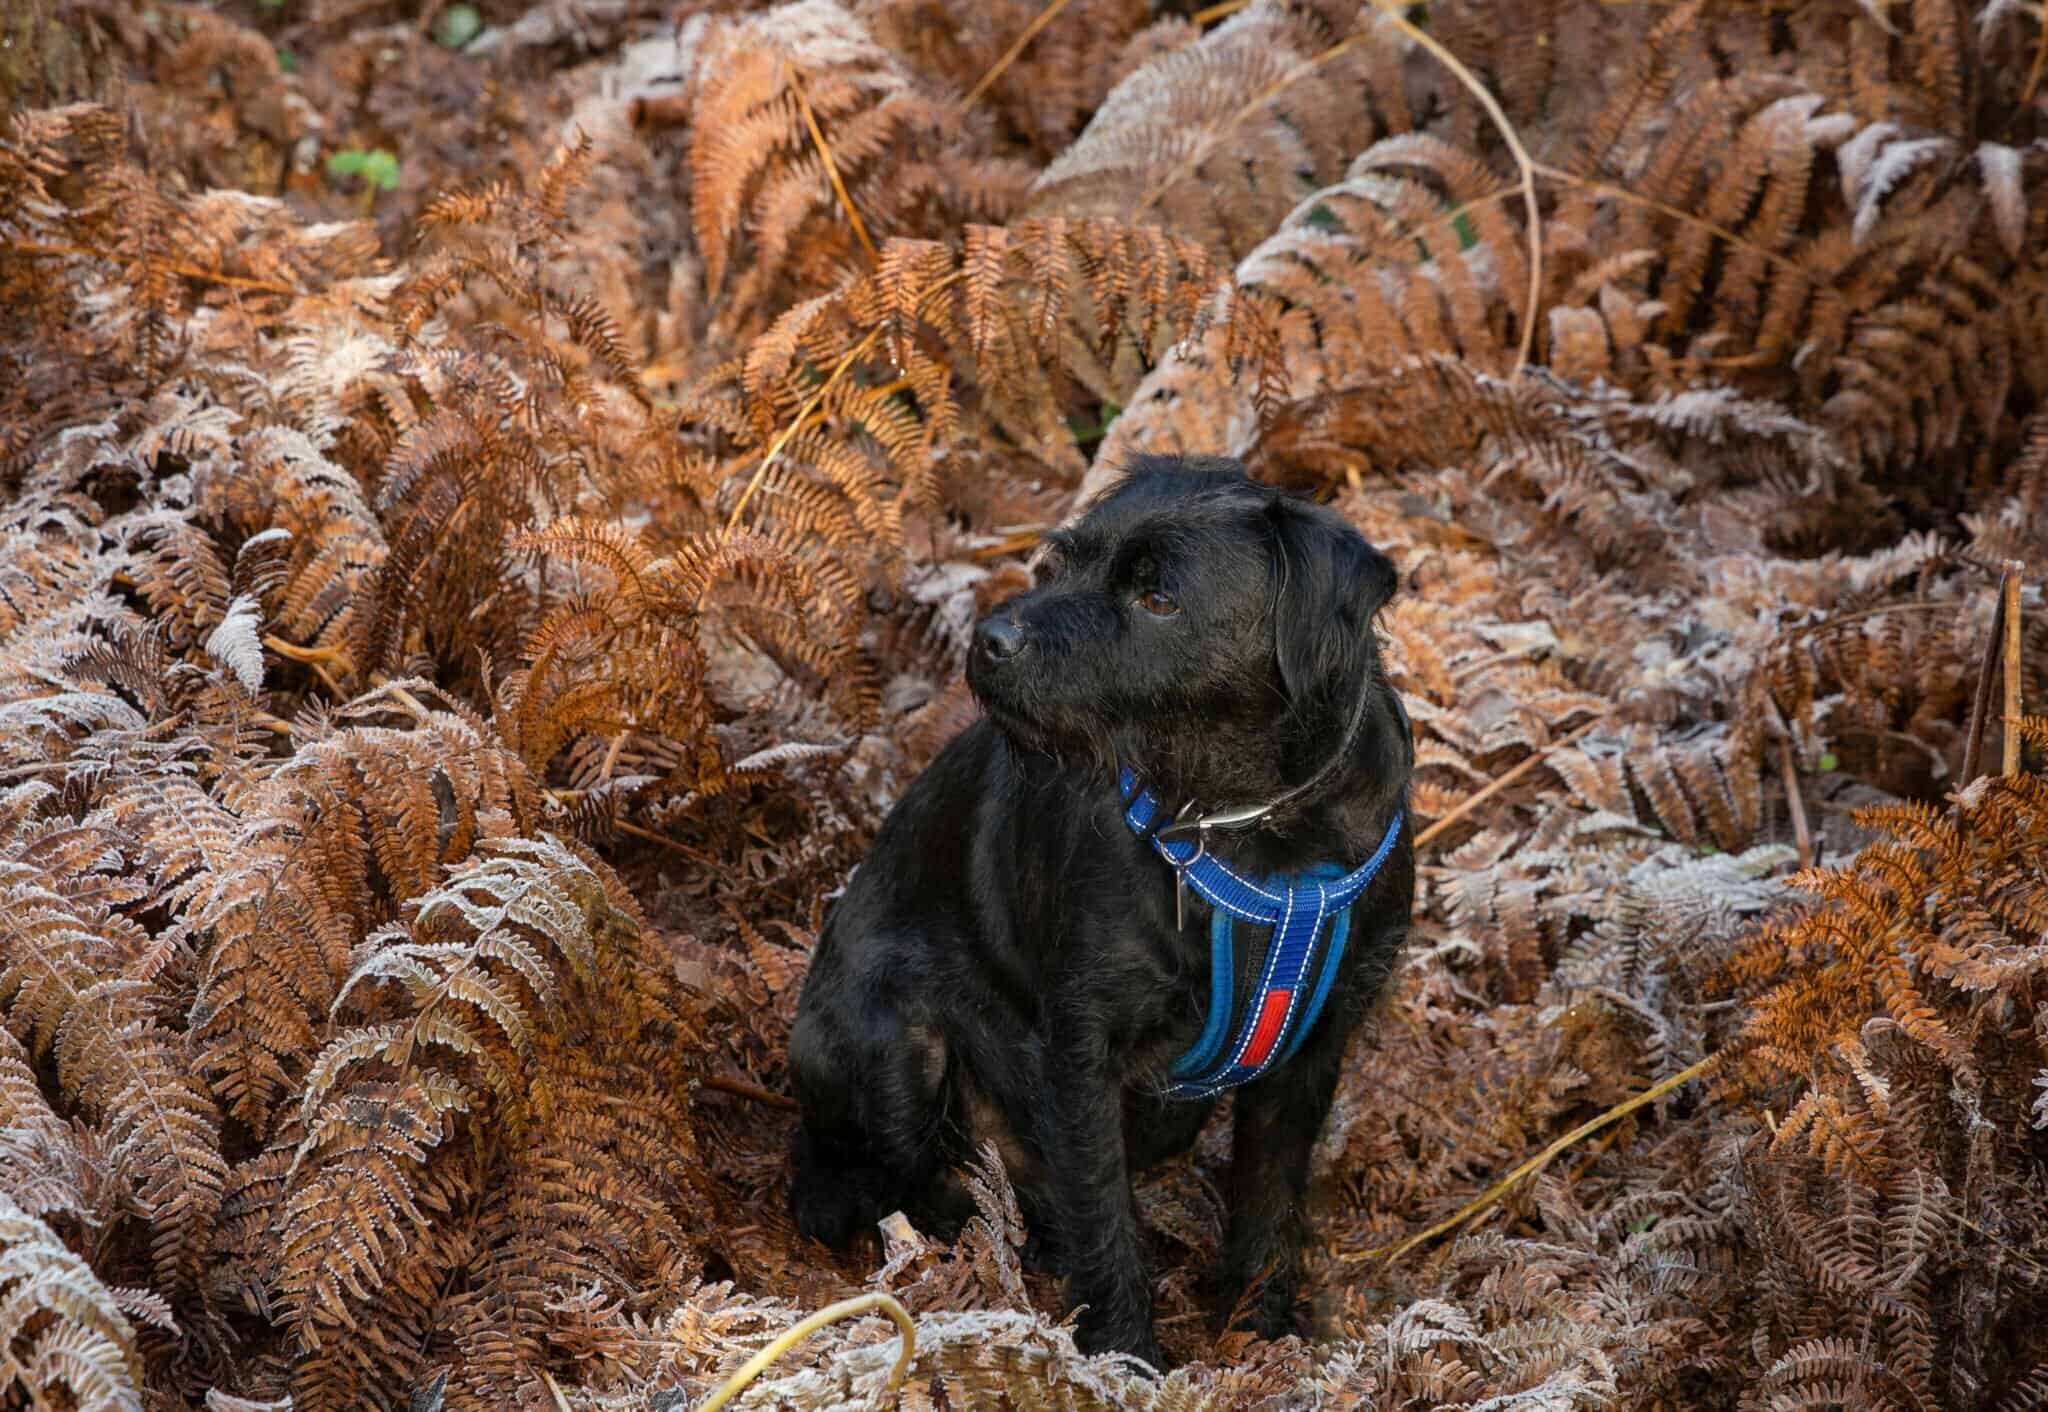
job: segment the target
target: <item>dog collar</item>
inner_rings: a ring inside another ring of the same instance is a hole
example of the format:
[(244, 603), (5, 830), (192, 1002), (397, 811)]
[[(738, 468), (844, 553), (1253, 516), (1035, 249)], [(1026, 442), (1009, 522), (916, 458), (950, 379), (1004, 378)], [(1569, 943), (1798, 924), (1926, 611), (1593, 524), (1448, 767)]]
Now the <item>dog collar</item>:
[[(1354, 699), (1353, 707), (1338, 747), (1309, 779), (1260, 804), (1224, 809), (1191, 818), (1177, 818), (1159, 828), (1157, 835), (1173, 843), (1191, 836), (1197, 838), (1201, 850), (1206, 851), (1207, 835), (1212, 831), (1232, 831), (1253, 827), (1322, 786), (1349, 756), (1363, 720), (1372, 685), (1369, 676)], [(1404, 734), (1412, 737), (1412, 724), (1397, 692), (1388, 694)]]
[[(1294, 877), (1277, 876), (1260, 881), (1247, 878), (1207, 851), (1205, 836), (1178, 844), (1151, 827), (1161, 805), (1126, 769), (1119, 772), (1127, 824), (1175, 870), (1180, 886), (1191, 887), (1211, 905), (1211, 992), (1206, 1025), (1195, 1045), (1172, 1066), (1166, 1096), (1187, 1099), (1207, 1098), (1256, 1078), (1291, 1057), (1314, 1026), (1333, 983), (1348, 937), (1351, 906), (1390, 856), (1404, 822), (1404, 811), (1397, 809), (1373, 855), (1348, 874), (1334, 864), (1317, 865)], [(1229, 1022), (1236, 1000), (1235, 926), (1237, 920), (1271, 929), (1260, 978), (1245, 1007), (1236, 1038), (1225, 1048)]]
[[(1310, 778), (1263, 803), (1216, 811), (1190, 819), (1176, 819), (1160, 827), (1159, 834), (1170, 842), (1194, 835), (1202, 851), (1206, 851), (1206, 836), (1212, 830), (1232, 831), (1254, 826), (1298, 799), (1311, 794), (1329, 778), (1348, 757), (1363, 720), (1373, 678), (1368, 674), (1354, 699), (1353, 706), (1338, 747)], [(1395, 705), (1405, 724), (1405, 712), (1396, 696)]]

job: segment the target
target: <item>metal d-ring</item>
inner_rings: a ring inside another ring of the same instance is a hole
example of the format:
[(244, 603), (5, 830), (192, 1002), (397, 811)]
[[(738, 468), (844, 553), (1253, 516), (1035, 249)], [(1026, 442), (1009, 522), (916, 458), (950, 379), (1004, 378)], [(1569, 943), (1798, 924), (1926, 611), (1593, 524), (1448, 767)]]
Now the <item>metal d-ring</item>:
[[(1189, 816), (1198, 810), (1198, 802), (1191, 799), (1178, 810), (1172, 821), (1155, 831), (1155, 837), (1166, 842), (1176, 842), (1191, 831), (1199, 836), (1205, 834), (1207, 821), (1199, 818), (1189, 822)], [(1190, 865), (1206, 851), (1205, 840), (1189, 861)]]

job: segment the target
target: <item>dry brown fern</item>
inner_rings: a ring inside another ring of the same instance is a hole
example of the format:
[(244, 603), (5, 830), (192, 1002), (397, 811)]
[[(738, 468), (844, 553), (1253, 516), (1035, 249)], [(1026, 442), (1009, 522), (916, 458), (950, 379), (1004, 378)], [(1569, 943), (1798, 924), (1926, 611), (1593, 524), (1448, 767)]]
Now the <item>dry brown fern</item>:
[(803, 0), (742, 19), (718, 22), (699, 42), (697, 75), (688, 100), (690, 194), (693, 226), (708, 289), (719, 297), (712, 337), (725, 346), (760, 333), (771, 316), (811, 295), (827, 292), (865, 264), (890, 237), (937, 237), (967, 221), (1005, 218), (1030, 178), (1029, 167), (993, 158), (970, 137), (982, 121), (945, 98), (922, 90), (898, 60), (876, 42), (861, 19), (832, 0)]
[[(1602, 109), (1567, 99), (1545, 126), (1542, 307), (1523, 310), (1527, 242), (1507, 160), (1461, 90), (1447, 93), (1435, 123), (1364, 149), (1342, 180), (1303, 200), (1279, 231), (1241, 258), (1236, 281), (1278, 327), (1292, 392), (1308, 396), (1413, 355), (1454, 352), (1487, 372), (1508, 373), (1524, 321), (1538, 317), (1544, 359), (1561, 373), (1658, 395), (1708, 378), (1753, 398), (1772, 398), (1837, 438), (1852, 463), (1892, 469), (1973, 446), (2012, 447), (2020, 410), (2038, 399), (2027, 312), (2042, 299), (2040, 162), (2009, 144), (2011, 134), (1955, 98), (1914, 117), (1880, 95), (1924, 80), (1937, 45), (1954, 43), (1975, 61), (1993, 51), (1953, 25), (1913, 29), (1895, 46), (1870, 14), (1846, 3), (1807, 8), (1784, 56), (1736, 79), (1712, 76), (1726, 53), (1767, 52), (1776, 41), (1734, 13), (1707, 24), (1692, 6), (1664, 13)], [(1257, 426), (1252, 388), (1235, 386), (1217, 336), (1156, 372), (1103, 450), (1111, 467), (1127, 449), (1247, 445)], [(1440, 20), (1483, 79), (1494, 71), (1522, 109), (1551, 102), (1510, 27), (1466, 19), (1455, 5)]]
[(175, 1332), (176, 1326), (160, 1303), (142, 1291), (107, 1289), (84, 1259), (71, 1250), (47, 1224), (0, 1192), (0, 1314), (0, 1396), (27, 1398), (25, 1405), (141, 1410), (143, 1378), (135, 1347), (135, 1323), (145, 1318)]
[[(1197, 1280), (1221, 1237), (1219, 1133), (1143, 1187), (1174, 1374), (1152, 1383), (1072, 1351), (996, 1181), (959, 1247), (898, 1246), (922, 1328), (909, 1405), (2029, 1406), (2042, 1395), (2038, 804), (2008, 780), (1953, 793), (1997, 560), (2042, 561), (2040, 16), (2022, 5), (1434, 4), (1426, 18), (1533, 153), (1542, 209), (1530, 230), (1503, 135), (1480, 102), (1373, 6), (1264, 4), (1145, 22), (1133, 3), (686, 5), (661, 27), (610, 1), (504, 10), (457, 52), (389, 4), (253, 14), (86, 4), (30, 29), (52, 76), (91, 53), (124, 107), (12, 113), (0, 141), (0, 903), (0, 1194), (8, 1203), (0, 1367), (77, 1372), (50, 1400), (221, 1407), (627, 1405), (707, 1392), (773, 1335), (875, 1271), (801, 1243), (783, 1209), (782, 1055), (803, 965), (834, 889), (907, 779), (972, 712), (957, 675), (965, 627), (1030, 579), (1017, 551), (1067, 510), (1090, 448), (1106, 475), (1129, 449), (1247, 450), (1265, 474), (1328, 496), (1400, 565), (1387, 656), (1417, 722), (1422, 907), (1376, 1034), (1352, 1057), (1320, 1168), (1313, 1341), (1211, 1334)], [(1542, 1146), (1737, 1039), (1714, 1094), (1684, 1089), (1601, 1129), (1442, 1250), (1364, 1259), (1459, 1207)], [(787, 1355), (748, 1401), (828, 1406), (882, 1387), (897, 1335), (877, 1321), (838, 1326)], [(1748, 936), (1796, 843), (1854, 863), (1815, 886), (1840, 898)], [(389, 148), (403, 163), (396, 192), (321, 176), (343, 145)], [(2018, 685), (2032, 707), (2048, 688), (2048, 618), (2027, 590)], [(617, 876), (542, 828), (601, 842), (657, 918), (643, 925)]]
[[(290, 760), (228, 800), (232, 813), (205, 799), (177, 799), (179, 817), (150, 820), (160, 833), (206, 820), (217, 832), (207, 872), (193, 878), (186, 924), (207, 957), (190, 1013), (197, 1062), (224, 1106), (261, 1137), (271, 1134), (278, 1100), (297, 1092), (363, 933), (394, 918), (401, 903), (430, 889), (445, 867), (465, 860), (483, 840), (531, 831), (539, 821), (540, 804), (526, 771), (480, 721), (444, 699), (432, 710), (399, 685), (351, 705), (321, 732), (308, 734)], [(118, 818), (144, 806), (157, 786), (149, 782), (119, 796), (110, 806)], [(431, 702), (437, 693), (412, 683)]]
[(133, 1201), (148, 1234), (149, 1265), (158, 1289), (180, 1303), (193, 1301), (208, 1259), (227, 1171), (220, 1144), (220, 1115), (187, 1063), (182, 1038), (155, 1015), (146, 972), (149, 936), (135, 921), (100, 898), (133, 903), (139, 890), (122, 886), (108, 822), (98, 819), (72, 831), (53, 827), (47, 790), (39, 801), (17, 801), (11, 834), (0, 853), (6, 891), (0, 897), (0, 1009), (6, 1028), (39, 1064), (48, 1064), (68, 1101), (89, 1117), (117, 1163), (131, 1176)]
[[(1029, 145), (1033, 156), (1041, 160), (1067, 147), (1111, 87), (1155, 46), (1173, 46), (1190, 38), (1188, 24), (1177, 19), (1152, 20), (1152, 7), (1134, 0), (1074, 0), (1052, 12), (1039, 0), (1001, 0), (971, 7), (947, 5), (934, 0), (870, 0), (858, 7), (874, 38), (902, 62), (944, 89), (969, 97)], [(1019, 41), (1024, 46), (1007, 65), (1002, 62)]]
[(986, 1142), (964, 1184), (978, 1214), (968, 1219), (950, 1250), (924, 1237), (899, 1215), (883, 1225), (885, 1259), (870, 1283), (895, 1294), (908, 1310), (988, 1308), (1028, 1310), (1031, 1306), (1020, 1257), (1027, 1236), (1014, 1194), (995, 1144)]
[[(679, 1086), (685, 1080), (676, 1043), (687, 1038), (625, 897), (567, 848), (547, 838), (500, 840), (418, 899), (410, 920), (365, 937), (334, 1006), (356, 1020), (329, 1039), (309, 1074), (294, 1127), (300, 1136), (274, 1212), (284, 1239), (274, 1287), (296, 1349), (295, 1406), (348, 1406), (419, 1377), (444, 1355), (429, 1331), (440, 1328), (460, 1355), (451, 1386), (483, 1406), (524, 1395), (566, 1334), (544, 1305), (551, 1286), (598, 1288), (612, 1302), (631, 1299), (648, 1267), (681, 1242), (666, 1213), (691, 1185), (688, 1129), (656, 1110), (634, 1115), (610, 1099), (622, 1068)], [(490, 1133), (502, 1128), (528, 1136), (502, 1149), (450, 1141), (466, 1129)], [(395, 1337), (389, 1317), (410, 1308), (420, 1320), (412, 1337)], [(625, 1223), (651, 1223), (623, 1249), (609, 1235)]]
[[(2038, 886), (2041, 812), (2048, 802), (2039, 776), (2021, 775), (1981, 779), (1959, 795), (1956, 814), (1944, 815), (1928, 805), (1905, 803), (1862, 811), (1859, 823), (1892, 836), (1869, 846), (1843, 871), (1810, 872), (1797, 879), (1816, 901), (1804, 915), (1768, 930), (1730, 966), (1730, 984), (1752, 989), (1780, 975), (1793, 955), (1827, 970), (1826, 979), (1790, 974), (1758, 995), (1745, 1039), (1754, 1062), (1738, 1082), (1747, 1089), (1769, 1082), (1769, 1076), (1802, 1073), (1810, 1058), (1854, 1041), (1867, 1015), (1881, 1014), (1973, 1088), (1988, 1081), (1973, 1056), (1986, 1046), (1975, 1026), (1998, 1023), (2008, 996), (2026, 993), (2048, 961), (2031, 942), (2048, 916), (2048, 901)], [(1854, 1149), (1825, 1147), (1837, 1136), (1815, 1118), (1826, 1097), (1810, 1090), (1780, 1127), (1779, 1142), (1790, 1145), (1811, 1134), (1816, 1154), (1852, 1161)], [(2048, 726), (2035, 717), (2024, 726), (2028, 739), (2038, 739)]]
[[(591, 304), (552, 293), (537, 262), (578, 157), (542, 174), (530, 199), (508, 191), (436, 214), (471, 224), (392, 296), (354, 227), (304, 231), (271, 202), (158, 191), (82, 111), (17, 128), (8, 180), (43, 184), (9, 236), (65, 246), (57, 255), (6, 250), (10, 281), (25, 259), (65, 276), (7, 327), (73, 373), (81, 396), (108, 399), (98, 418), (59, 398), (11, 444), (0, 616), (0, 767), (9, 772), (0, 835), (2, 1152), (37, 1159), (33, 1180), (7, 1179), (7, 1197), (84, 1251), (109, 1283), (146, 1281), (156, 1294), (117, 1292), (111, 1324), (59, 1296), (77, 1283), (41, 1239), (10, 1232), (10, 1257), (31, 1262), (17, 1296), (51, 1310), (5, 1328), (11, 1369), (54, 1397), (65, 1375), (85, 1405), (117, 1405), (145, 1381), (173, 1401), (300, 1388), (299, 1406), (396, 1405), (425, 1335), (301, 1351), (280, 1294), (315, 1288), (327, 1246), (284, 1239), (298, 1145), (314, 1173), (337, 1130), (279, 1115), (280, 1098), (301, 1095), (324, 1046), (375, 1014), (348, 986), (359, 948), (487, 841), (536, 831), (543, 796), (496, 726), (429, 682), (381, 679), (378, 667), (446, 652), (488, 681), (474, 647), (517, 649), (540, 599), (511, 596), (492, 620), (465, 597), (505, 545), (436, 542), (433, 497), (477, 473), (477, 504), (454, 498), (455, 520), (533, 522), (507, 495), (548, 485), (546, 459), (527, 480), (501, 479), (490, 446), (515, 468), (528, 447), (591, 479), (617, 444), (578, 422), (614, 405), (641, 406), (617, 339)], [(502, 1168), (469, 1151), (421, 1177), (419, 1209), (444, 1221), (378, 1267), (389, 1280), (369, 1321), (428, 1310), (463, 1393), (489, 1405), (552, 1358), (628, 1348), (630, 1290), (680, 1285), (696, 1257), (675, 1212), (691, 1178), (688, 1106), (649, 1097), (687, 1094), (697, 1044), (688, 1003), (628, 925), (573, 984), (534, 973), (541, 992), (600, 1017), (600, 1064), (551, 1031), (534, 1053), (561, 1088), (561, 1108), (537, 1100), (529, 1142)], [(127, 215), (185, 237), (211, 270), (129, 250), (106, 207), (128, 189), (148, 191)], [(629, 919), (633, 905), (601, 866), (551, 844), (550, 860)], [(579, 1225), (560, 1208), (565, 1183), (611, 1167), (635, 1173), (593, 1189), (603, 1215)], [(552, 1332), (507, 1334), (493, 1312), (516, 1289)], [(451, 339), (446, 310), (467, 301), (500, 321)], [(383, 1235), (366, 1211), (345, 1213), (334, 1250)], [(649, 1240), (622, 1254), (609, 1234), (628, 1209)], [(608, 1261), (617, 1294), (591, 1301), (583, 1277)], [(525, 447), (512, 445), (483, 407), (508, 411)], [(207, 303), (224, 281), (247, 298), (226, 311)], [(382, 684), (345, 705), (325, 701), (367, 681)], [(471, 1178), (503, 1179), (487, 1208)], [(615, 405), (596, 389), (628, 373)], [(77, 318), (103, 301), (122, 318)], [(574, 1114), (617, 1117), (593, 1133)]]
[[(566, 146), (525, 186), (500, 185), (443, 197), (422, 213), (422, 227), (439, 245), (393, 293), (389, 307), (395, 353), (356, 390), (385, 432), (362, 476), (392, 547), (368, 596), (375, 608), (361, 620), (352, 646), (358, 671), (373, 672), (416, 650), (450, 661), (463, 655), (454, 638), (480, 636), (485, 649), (509, 660), (538, 609), (533, 594), (514, 587), (506, 537), (615, 489), (638, 472), (658, 435), (633, 362), (609, 313), (559, 273), (568, 202), (592, 156), (589, 143)], [(445, 309), (457, 299), (476, 302), (475, 326), (459, 340), (431, 336)], [(479, 605), (489, 605), (481, 634), (473, 624)]]
[[(1983, 778), (1960, 792), (1949, 812), (1905, 803), (1866, 810), (1859, 821), (1881, 835), (1845, 868), (1795, 878), (1813, 900), (1799, 915), (1764, 929), (1729, 962), (1725, 980), (1753, 1004), (1722, 1086), (1731, 1095), (1786, 1105), (1771, 1140), (1748, 1159), (1769, 1297), (1764, 1323), (1775, 1359), (1757, 1393), (1832, 1385), (1878, 1400), (1907, 1395), (1925, 1405), (1996, 1404), (2016, 1396), (2047, 1353), (2037, 1339), (2044, 1275), (2031, 1256), (2048, 1216), (2034, 1195), (2029, 1130), (2041, 1126), (2038, 1077), (2048, 1066), (2041, 1035), (2012, 1021), (2038, 1008), (2048, 964), (2039, 942), (2048, 918), (2042, 852), (2048, 833), (2048, 789), (2037, 774)], [(2048, 720), (2030, 718), (2022, 728), (2029, 742), (2048, 741)]]
[(1003, 227), (967, 226), (957, 249), (939, 242), (898, 240), (885, 245), (875, 271), (785, 312), (741, 360), (706, 379), (689, 406), (733, 447), (718, 466), (721, 508), (740, 518), (757, 502), (786, 497), (793, 530), (827, 537), (853, 530), (894, 546), (905, 506), (942, 504), (946, 489), (934, 482), (936, 447), (954, 437), (1007, 434), (1056, 467), (1079, 464), (1050, 374), (1060, 369), (1097, 381), (1124, 349), (1148, 359), (1198, 322), (1214, 275), (1200, 248), (1167, 232), (1104, 221), (1055, 219)]
[[(1085, 379), (1127, 356), (1147, 358), (1198, 321), (1212, 276), (1199, 247), (1160, 232), (1102, 222), (1057, 220), (1006, 227), (968, 226), (958, 249), (934, 241), (890, 240), (873, 271), (786, 311), (736, 362), (716, 371), (692, 392), (686, 410), (713, 432), (713, 458), (678, 468), (726, 526), (723, 537), (699, 537), (659, 562), (614, 533), (590, 531), (587, 558), (617, 581), (651, 584), (605, 600), (627, 610), (617, 625), (596, 614), (557, 615), (561, 626), (597, 642), (668, 601), (665, 624), (677, 621), (677, 585), (699, 605), (710, 600), (694, 566), (739, 556), (796, 584), (796, 592), (776, 603), (766, 593), (728, 613), (738, 631), (796, 674), (830, 686), (844, 718), (860, 728), (875, 721), (881, 689), (855, 642), (869, 596), (900, 577), (906, 513), (940, 511), (953, 499), (940, 452), (949, 442), (1009, 435), (1059, 466), (1079, 463), (1055, 388), (1064, 368)], [(690, 694), (680, 682), (666, 693), (684, 710)]]
[[(845, 645), (850, 604), (818, 601), (819, 586), (802, 557), (767, 537), (706, 530), (656, 559), (629, 528), (564, 519), (521, 538), (518, 546), (541, 561), (573, 571), (583, 587), (543, 617), (524, 648), (528, 665), (506, 678), (498, 696), (509, 739), (536, 768), (543, 768), (576, 738), (587, 733), (620, 743), (631, 737), (640, 744), (628, 766), (658, 792), (718, 793), (732, 777), (710, 737), (714, 712), (701, 629), (712, 609), (725, 609), (787, 650), (782, 660), (810, 667), (855, 721), (870, 708), (862, 692), (863, 664)], [(610, 779), (609, 765), (592, 778), (576, 778), (578, 789), (600, 792)]]
[(1268, 235), (1300, 200), (1339, 177), (1348, 159), (1376, 138), (1411, 126), (1409, 84), (1393, 29), (1375, 24), (1370, 5), (1258, 0), (1192, 43), (1160, 53), (1113, 89), (1082, 137), (1064, 149), (1034, 183), (1026, 210), (1031, 216), (1106, 219), (1133, 224), (1156, 224), (1199, 242), (1220, 260), (1237, 260)]

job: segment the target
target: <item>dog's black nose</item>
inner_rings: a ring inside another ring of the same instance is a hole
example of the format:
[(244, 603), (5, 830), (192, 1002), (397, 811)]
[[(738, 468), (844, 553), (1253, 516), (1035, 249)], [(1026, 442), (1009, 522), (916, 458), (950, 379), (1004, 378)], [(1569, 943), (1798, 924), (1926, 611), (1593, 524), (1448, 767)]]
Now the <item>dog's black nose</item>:
[(1026, 644), (1022, 627), (1010, 617), (992, 616), (981, 621), (975, 629), (975, 646), (982, 655), (995, 660), (1006, 660), (1018, 654)]

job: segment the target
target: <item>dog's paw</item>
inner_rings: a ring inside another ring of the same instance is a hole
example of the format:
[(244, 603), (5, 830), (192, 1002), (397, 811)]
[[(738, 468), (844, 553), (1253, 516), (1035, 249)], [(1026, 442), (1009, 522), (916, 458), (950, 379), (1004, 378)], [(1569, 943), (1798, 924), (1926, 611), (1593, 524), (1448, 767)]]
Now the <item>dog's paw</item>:
[(861, 1213), (843, 1192), (827, 1190), (818, 1182), (799, 1179), (791, 1193), (791, 1213), (800, 1234), (836, 1250), (844, 1249), (864, 1222), (860, 1220)]
[(1041, 1222), (1035, 1225), (1027, 1225), (1025, 1242), (1019, 1253), (1020, 1262), (1026, 1271), (1062, 1278), (1070, 1272), (1063, 1248), (1052, 1231), (1044, 1228), (1045, 1223)]
[(1100, 1355), (1115, 1355), (1127, 1360), (1133, 1373), (1163, 1375), (1171, 1371), (1173, 1366), (1156, 1339), (1148, 1336), (1135, 1342), (1134, 1346), (1114, 1345), (1090, 1348), (1084, 1341), (1077, 1339), (1077, 1345), (1082, 1351)]
[(886, 1211), (888, 1206), (880, 1175), (861, 1168), (835, 1168), (813, 1160), (799, 1160), (790, 1195), (790, 1211), (800, 1234), (819, 1241), (835, 1250), (844, 1250), (858, 1234), (872, 1226)]
[(1091, 1321), (1084, 1310), (1075, 1334), (1076, 1348), (1087, 1354), (1121, 1354), (1140, 1361), (1158, 1372), (1168, 1371), (1170, 1366), (1149, 1323), (1142, 1327), (1121, 1327), (1104, 1322)]
[(1242, 1287), (1228, 1297), (1217, 1311), (1217, 1326), (1220, 1331), (1231, 1329), (1248, 1331), (1263, 1340), (1279, 1339), (1299, 1332), (1296, 1315), (1296, 1290), (1292, 1283), (1269, 1280), (1247, 1290)]
[(1173, 1364), (1155, 1339), (1147, 1338), (1141, 1347), (1129, 1351), (1129, 1356), (1144, 1364), (1149, 1371), (1156, 1375), (1163, 1375), (1171, 1371)]

